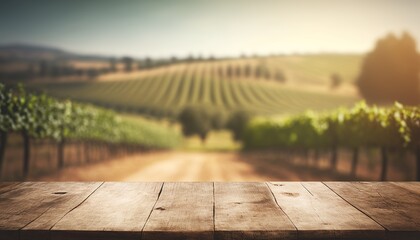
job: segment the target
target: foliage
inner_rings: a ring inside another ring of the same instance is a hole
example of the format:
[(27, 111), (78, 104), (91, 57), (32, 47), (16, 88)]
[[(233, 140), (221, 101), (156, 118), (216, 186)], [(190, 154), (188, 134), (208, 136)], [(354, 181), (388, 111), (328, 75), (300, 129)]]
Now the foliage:
[(316, 114), (311, 112), (275, 121), (272, 120), (254, 121), (248, 125), (242, 138), (245, 148), (310, 149), (324, 149), (336, 146), (348, 148), (369, 147), (384, 147), (392, 149), (400, 149), (404, 148), (413, 149), (420, 147), (420, 107), (414, 107), (404, 106), (398, 103), (391, 107), (385, 108), (386, 107), (369, 106), (364, 102), (360, 102), (351, 109), (338, 109), (332, 112)]
[(360, 75), (357, 83), (361, 93), (368, 101), (377, 103), (398, 101), (407, 104), (416, 104), (420, 103), (420, 93), (419, 89), (420, 81), (419, 77), (420, 67), (420, 57), (416, 50), (415, 40), (409, 34), (405, 33), (399, 38), (391, 34), (377, 42), (375, 49), (367, 55), (364, 61)]
[(179, 116), (179, 120), (182, 126), (182, 130), (185, 136), (199, 135), (203, 141), (206, 139), (207, 135), (212, 128), (212, 119), (211, 112), (206, 108), (201, 107), (197, 106), (189, 106), (182, 111)]
[(230, 117), (227, 123), (226, 127), (230, 130), (232, 131), (234, 139), (238, 140), (242, 139), (243, 135), (244, 132), (247, 125), (251, 118), (251, 113), (247, 111), (241, 110), (233, 113)]
[(168, 129), (160, 127), (152, 126), (146, 123), (140, 123), (119, 118), (115, 112), (108, 110), (88, 105), (75, 103), (70, 101), (60, 101), (45, 95), (36, 95), (25, 91), (22, 86), (15, 89), (7, 89), (0, 83), (0, 106), (1, 110), (0, 119), (0, 130), (4, 132), (24, 132), (32, 138), (52, 138), (58, 141), (65, 139), (73, 139), (85, 141), (96, 141), (110, 143), (144, 146), (158, 148), (166, 148), (173, 147), (177, 144), (179, 137), (177, 133)]

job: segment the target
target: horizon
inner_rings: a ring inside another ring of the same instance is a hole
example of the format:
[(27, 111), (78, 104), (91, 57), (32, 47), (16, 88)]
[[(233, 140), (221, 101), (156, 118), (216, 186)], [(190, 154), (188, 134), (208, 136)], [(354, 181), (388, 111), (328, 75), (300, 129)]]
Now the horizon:
[(117, 4), (113, 1), (62, 1), (58, 2), (43, 0), (35, 3), (27, 1), (5, 1), (1, 3), (0, 20), (1, 45), (10, 44), (20, 44), (56, 48), (71, 52), (88, 55), (147, 57), (158, 58), (194, 56), (234, 57), (242, 55), (278, 55), (335, 53), (342, 54), (362, 54), (370, 51), (378, 39), (389, 33), (399, 35), (406, 30), (419, 42), (420, 36), (420, 15), (416, 13), (420, 6), (420, 2), (408, 0), (402, 1), (342, 1), (338, 2), (327, 0), (288, 2), (267, 0), (262, 2), (242, 1), (238, 0), (209, 2), (183, 0), (151, 2), (145, 1), (127, 1)]
[[(368, 52), (338, 52), (340, 51), (333, 52), (323, 51), (325, 52), (320, 51), (318, 52), (300, 52), (280, 53), (272, 52), (274, 53), (258, 54), (244, 54), (242, 53), (234, 55), (221, 55), (215, 56), (211, 55), (195, 55), (191, 54), (185, 55), (172, 55), (152, 57), (150, 58), (158, 60), (161, 59), (168, 59), (172, 57), (176, 57), (180, 59), (191, 57), (189, 56), (206, 58), (213, 57), (216, 59), (226, 59), (249, 58), (260, 57), (283, 56), (305, 56), (328, 55), (364, 55)], [(132, 57), (135, 59), (144, 59), (151, 56), (143, 56), (121, 55), (116, 55), (97, 53), (72, 51), (64, 48), (56, 47), (58, 46), (46, 45), (35, 44), (24, 42), (14, 42), (8, 43), (0, 44), (0, 48), (9, 47), (30, 47), (61, 51), (68, 54), (73, 54), (81, 56), (94, 56), (106, 58), (115, 58)]]

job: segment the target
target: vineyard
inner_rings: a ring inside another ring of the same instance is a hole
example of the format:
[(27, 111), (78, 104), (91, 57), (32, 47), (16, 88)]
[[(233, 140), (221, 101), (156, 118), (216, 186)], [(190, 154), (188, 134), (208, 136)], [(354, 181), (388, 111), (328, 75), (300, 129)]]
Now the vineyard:
[(270, 69), (268, 64), (264, 69), (251, 65), (231, 65), (224, 63), (201, 63), (179, 66), (174, 69), (161, 69), (150, 74), (144, 74), (133, 80), (57, 83), (32, 84), (31, 88), (41, 91), (45, 91), (49, 94), (57, 97), (68, 98), (129, 112), (141, 113), (161, 117), (175, 117), (186, 105), (195, 105), (212, 106), (223, 111), (228, 111), (241, 109), (263, 115), (300, 113), (308, 109), (319, 110), (326, 110), (341, 106), (349, 106), (357, 100), (357, 96), (343, 96), (327, 92), (317, 92), (288, 87), (284, 84), (285, 78), (280, 72)]
[(101, 154), (105, 152), (107, 156), (102, 155), (96, 158), (107, 159), (122, 152), (130, 152), (147, 149), (162, 149), (175, 147), (181, 138), (177, 131), (163, 127), (161, 125), (145, 121), (140, 122), (129, 118), (120, 118), (115, 112), (108, 110), (88, 105), (75, 103), (70, 101), (60, 101), (45, 95), (37, 95), (28, 93), (21, 87), (14, 89), (7, 89), (0, 84), (0, 131), (1, 135), (0, 150), (0, 167), (2, 166), (7, 144), (8, 136), (19, 134), (23, 140), (23, 177), (27, 176), (29, 172), (31, 149), (31, 142), (48, 139), (56, 143), (58, 169), (65, 165), (65, 149), (66, 143), (78, 143), (79, 150), (84, 152), (85, 158), (89, 160), (89, 149), (94, 150), (97, 154), (99, 145)]
[(308, 158), (309, 151), (314, 151), (314, 157), (316, 162), (320, 152), (330, 151), (331, 155), (330, 167), (335, 170), (338, 159), (338, 149), (343, 148), (353, 150), (351, 175), (355, 175), (359, 157), (359, 150), (366, 148), (375, 148), (380, 149), (382, 162), (381, 180), (385, 180), (386, 176), (388, 160), (388, 152), (403, 151), (415, 153), (417, 160), (417, 179), (420, 180), (420, 109), (416, 107), (406, 107), (396, 103), (394, 107), (384, 108), (374, 106), (370, 107), (363, 102), (350, 109), (339, 109), (330, 113), (318, 114), (311, 112), (279, 120), (263, 120), (255, 121), (248, 126), (242, 140), (246, 149), (272, 149), (279, 150), (291, 155), (300, 154)]

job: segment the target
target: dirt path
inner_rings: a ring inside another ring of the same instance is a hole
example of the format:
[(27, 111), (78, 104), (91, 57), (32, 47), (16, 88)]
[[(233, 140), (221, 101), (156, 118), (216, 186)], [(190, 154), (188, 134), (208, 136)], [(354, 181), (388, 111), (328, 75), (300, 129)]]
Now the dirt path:
[(70, 167), (51, 175), (43, 177), (37, 180), (85, 181), (182, 181), (263, 181), (265, 177), (255, 172), (250, 164), (239, 160), (237, 154), (233, 153), (199, 153), (177, 152), (165, 152), (163, 153), (150, 153), (140, 154), (124, 158), (84, 166)]
[(53, 174), (31, 180), (54, 181), (268, 181), (283, 180), (328, 180), (337, 179), (337, 176), (333, 176), (320, 172), (316, 172), (312, 169), (298, 168), (286, 163), (280, 159), (266, 158), (261, 156), (261, 154), (243, 154), (232, 152), (221, 153), (183, 152), (158, 152), (156, 153), (144, 153), (123, 158), (81, 166), (69, 167)]

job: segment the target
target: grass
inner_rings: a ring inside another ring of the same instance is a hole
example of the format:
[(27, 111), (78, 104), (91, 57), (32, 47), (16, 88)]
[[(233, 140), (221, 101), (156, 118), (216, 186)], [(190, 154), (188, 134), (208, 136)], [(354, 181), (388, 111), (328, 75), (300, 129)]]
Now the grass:
[[(199, 136), (184, 137), (183, 140), (179, 139), (181, 143), (178, 146), (177, 150), (190, 151), (235, 151), (241, 149), (241, 143), (234, 141), (231, 132), (227, 130), (219, 130), (217, 131), (212, 131), (209, 133), (205, 142), (202, 142)], [(172, 122), (166, 119), (147, 118), (143, 116), (130, 114), (121, 114), (120, 117), (127, 120), (135, 121), (154, 128), (159, 127), (167, 129), (168, 131), (180, 133), (178, 134), (181, 135), (181, 125), (177, 123)]]
[[(241, 149), (241, 144), (233, 140), (232, 133), (227, 130), (220, 130), (216, 131), (210, 131), (204, 143), (198, 136), (185, 137), (179, 142), (182, 142), (178, 145), (177, 150), (188, 151), (235, 151)], [(173, 132), (177, 132), (181, 135), (182, 128), (180, 124), (165, 119), (147, 118), (143, 116), (139, 115), (127, 114), (121, 114), (120, 116), (121, 118), (146, 124), (150, 126), (156, 127), (160, 127), (168, 129)]]
[(241, 144), (233, 140), (231, 132), (226, 130), (222, 130), (218, 131), (212, 131), (208, 134), (207, 139), (203, 143), (198, 136), (189, 137), (184, 139), (184, 141), (179, 150), (190, 151), (219, 151), (217, 152), (224, 151), (235, 151), (241, 149)]

